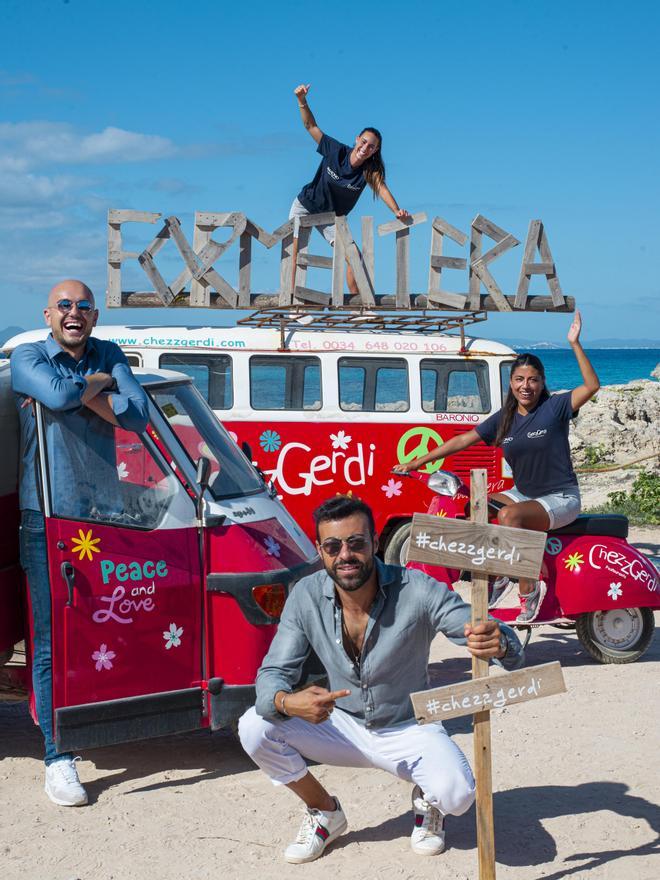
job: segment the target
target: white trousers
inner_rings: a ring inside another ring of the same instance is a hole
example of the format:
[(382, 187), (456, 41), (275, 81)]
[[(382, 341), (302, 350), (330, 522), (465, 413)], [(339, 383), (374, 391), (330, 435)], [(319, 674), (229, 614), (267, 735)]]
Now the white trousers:
[(275, 785), (287, 784), (303, 778), (308, 771), (305, 758), (324, 764), (347, 767), (378, 768), (420, 786), (426, 800), (445, 814), (461, 815), (471, 806), (475, 795), (474, 779), (466, 757), (450, 738), (440, 722), (419, 726), (415, 721), (408, 725), (374, 730), (367, 729), (342, 710), (335, 708), (327, 720), (316, 725), (298, 718), (271, 721), (260, 717), (252, 707), (239, 720), (239, 737), (244, 749)]

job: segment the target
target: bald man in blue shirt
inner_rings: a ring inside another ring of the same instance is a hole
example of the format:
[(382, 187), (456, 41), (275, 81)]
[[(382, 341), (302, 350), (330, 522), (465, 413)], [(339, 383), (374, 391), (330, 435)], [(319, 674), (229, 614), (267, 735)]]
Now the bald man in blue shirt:
[[(148, 409), (146, 394), (133, 376), (126, 357), (116, 343), (90, 338), (98, 316), (92, 291), (83, 282), (71, 279), (60, 282), (50, 292), (44, 316), (51, 333), (45, 341), (19, 345), (11, 355), (12, 388), (16, 394), (21, 426), (21, 472), (19, 492), (21, 515), (21, 562), (28, 579), (33, 620), (32, 674), (37, 714), (45, 742), (46, 793), (54, 803), (64, 806), (86, 805), (88, 796), (80, 783), (72, 754), (57, 752), (52, 722), (52, 681), (50, 596), (44, 519), (37, 476), (35, 420), (31, 403), (36, 400), (57, 416), (47, 429), (49, 449), (58, 466), (52, 470), (52, 493), (60, 502), (59, 515), (88, 518), (92, 510), (105, 517), (121, 511), (114, 462), (114, 426), (139, 433), (146, 429)], [(104, 467), (104, 479), (89, 480), (93, 468)]]

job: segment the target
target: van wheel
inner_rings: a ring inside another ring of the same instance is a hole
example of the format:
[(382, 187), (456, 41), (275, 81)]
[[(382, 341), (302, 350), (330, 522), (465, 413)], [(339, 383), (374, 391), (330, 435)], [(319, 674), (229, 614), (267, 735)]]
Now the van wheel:
[(389, 564), (405, 566), (412, 525), (411, 521), (405, 521), (398, 526), (392, 533), (388, 541), (383, 554), (384, 563)]
[(644, 654), (653, 639), (654, 631), (654, 613), (648, 608), (621, 608), (604, 611), (598, 611), (582, 614), (577, 618), (576, 629), (579, 640), (590, 655), (601, 664), (622, 664), (634, 662)]

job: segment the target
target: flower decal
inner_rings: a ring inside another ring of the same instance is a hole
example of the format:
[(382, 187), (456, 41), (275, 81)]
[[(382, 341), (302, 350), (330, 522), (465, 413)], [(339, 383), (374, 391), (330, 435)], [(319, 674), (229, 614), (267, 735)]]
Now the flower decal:
[(580, 568), (584, 561), (584, 556), (578, 552), (570, 554), (564, 562), (565, 568), (572, 572), (578, 571), (579, 573)]
[(261, 435), (259, 439), (260, 445), (265, 452), (276, 452), (280, 447), (282, 442), (279, 433), (273, 430), (265, 430)]
[(281, 554), (281, 549), (280, 545), (273, 537), (269, 535), (264, 539), (264, 545), (269, 556), (270, 555), (279, 558)]
[(330, 438), (332, 443), (332, 448), (346, 450), (351, 442), (352, 437), (346, 434), (344, 430), (340, 430), (335, 434), (330, 434)]
[(183, 633), (183, 627), (179, 627), (174, 623), (170, 623), (169, 630), (163, 632), (163, 638), (165, 641), (165, 649), (168, 650), (174, 647), (179, 647), (181, 643), (181, 637)]
[(101, 644), (99, 650), (95, 651), (91, 656), (95, 663), (96, 671), (109, 670), (113, 668), (112, 660), (116, 657), (116, 652), (109, 650), (106, 644)]
[(72, 549), (74, 553), (79, 553), (79, 562), (86, 556), (90, 562), (93, 560), (93, 553), (100, 553), (100, 549), (96, 545), (100, 543), (100, 538), (93, 539), (91, 529), (84, 533), (82, 529), (78, 530), (79, 538), (72, 538)]
[(117, 473), (120, 480), (125, 479), (129, 476), (127, 467), (126, 463), (122, 461), (117, 466)]
[(622, 586), (620, 582), (612, 582), (609, 587), (608, 594), (611, 598), (611, 599), (616, 601), (622, 594)]
[(443, 509), (439, 509), (436, 513), (435, 515), (439, 517), (447, 517), (447, 512)]
[(398, 496), (402, 494), (402, 481), (396, 481), (391, 477), (386, 484), (381, 486), (381, 489), (385, 494), (388, 499)]

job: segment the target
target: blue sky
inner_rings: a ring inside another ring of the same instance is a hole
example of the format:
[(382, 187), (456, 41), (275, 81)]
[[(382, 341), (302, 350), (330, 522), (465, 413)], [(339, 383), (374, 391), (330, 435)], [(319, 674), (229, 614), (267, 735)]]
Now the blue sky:
[[(364, 124), (381, 129), (389, 185), (402, 207), (443, 217), (463, 230), (481, 212), (524, 242), (530, 218), (544, 221), (564, 292), (576, 297), (585, 319), (585, 338), (658, 338), (659, 276), (657, 272), (659, 177), (657, 6), (651, 2), (474, 2), (284, 3), (173, 2), (3, 0), (3, 54), (0, 60), (0, 326), (38, 327), (45, 293), (61, 277), (81, 277), (104, 299), (107, 208), (115, 207), (176, 214), (191, 239), (194, 210), (241, 211), (268, 230), (285, 221), (293, 197), (314, 174), (317, 162), (313, 141), (301, 126), (292, 91), (299, 82), (312, 82), (309, 100), (321, 129), (350, 143)], [(490, 336), (562, 340), (569, 321), (566, 315), (491, 316), (485, 331)], [(231, 312), (102, 310), (103, 323), (223, 323), (232, 321)], [(428, 223), (413, 229), (411, 279), (416, 292), (426, 290), (430, 231)], [(380, 292), (394, 289), (394, 240), (376, 240), (376, 280)], [(255, 247), (254, 286), (271, 291), (278, 285), (277, 253)], [(514, 293), (524, 244), (491, 266), (501, 288)], [(365, 193), (352, 217), (354, 234), (359, 238), (358, 214), (374, 214), (377, 224), (391, 219), (388, 209)], [(152, 238), (153, 228), (134, 226), (127, 245), (140, 249)], [(229, 281), (236, 281), (237, 252), (231, 249), (218, 267)], [(169, 281), (181, 266), (164, 250), (157, 261)], [(447, 272), (446, 287), (466, 291), (466, 273)], [(144, 289), (146, 280), (126, 269), (125, 286)], [(445, 253), (467, 255), (452, 244)], [(319, 237), (314, 252), (326, 253)], [(310, 275), (317, 287), (328, 280)]]

